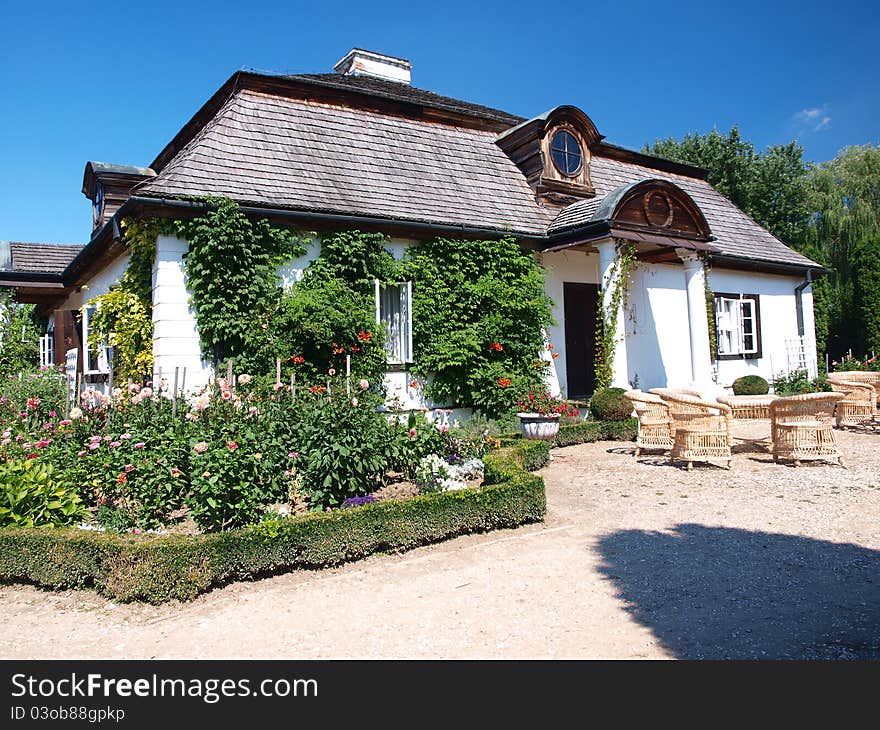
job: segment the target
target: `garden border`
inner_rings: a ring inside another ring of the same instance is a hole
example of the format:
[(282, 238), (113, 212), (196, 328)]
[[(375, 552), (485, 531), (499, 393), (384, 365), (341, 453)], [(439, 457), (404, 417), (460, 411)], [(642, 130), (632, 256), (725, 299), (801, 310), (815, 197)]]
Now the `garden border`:
[(379, 552), (403, 551), (459, 535), (543, 521), (547, 509), (543, 478), (526, 472), (523, 465), (536, 470), (549, 460), (548, 444), (525, 441), (486, 456), (486, 483), (482, 488), (426, 494), (407, 499), (378, 502), (360, 507), (270, 521), (232, 531), (194, 536), (172, 535), (127, 535), (75, 529), (29, 528), (0, 528), (0, 583), (29, 583), (52, 589), (93, 588), (109, 598), (121, 601), (141, 600), (156, 604), (174, 600), (190, 600), (209, 589), (235, 581), (253, 579), (298, 569), (331, 567)]

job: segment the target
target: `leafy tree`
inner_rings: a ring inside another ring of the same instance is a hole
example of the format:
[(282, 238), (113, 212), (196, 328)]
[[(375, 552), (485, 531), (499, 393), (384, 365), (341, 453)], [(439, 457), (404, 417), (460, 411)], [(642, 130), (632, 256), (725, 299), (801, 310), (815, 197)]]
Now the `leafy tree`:
[(38, 365), (39, 353), (39, 338), (44, 331), (44, 323), (37, 318), (35, 305), (13, 302), (8, 291), (3, 291), (0, 295), (0, 356), (0, 375), (16, 375), (21, 372), (34, 371)]

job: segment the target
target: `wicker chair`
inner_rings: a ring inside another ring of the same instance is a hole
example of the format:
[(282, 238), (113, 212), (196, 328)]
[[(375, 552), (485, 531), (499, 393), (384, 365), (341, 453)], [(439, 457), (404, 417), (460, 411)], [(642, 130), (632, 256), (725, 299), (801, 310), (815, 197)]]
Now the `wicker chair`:
[(830, 383), (839, 382), (844, 382), (865, 383), (871, 385), (875, 388), (876, 394), (880, 397), (880, 372), (868, 371), (841, 371), (829, 373), (827, 377)]
[(670, 463), (674, 464), (678, 460), (686, 460), (688, 471), (692, 470), (694, 461), (706, 461), (717, 460), (726, 462), (725, 467), (729, 469), (732, 460), (731, 445), (731, 430), (732, 411), (726, 404), (705, 400), (688, 394), (668, 392), (660, 395), (668, 406), (674, 429), (673, 444), (670, 455)]
[(771, 395), (729, 395), (727, 396), (719, 396), (718, 401), (727, 405), (731, 408), (734, 419), (769, 419), (770, 415), (770, 404), (779, 396)]
[(666, 394), (670, 394), (674, 395), (679, 394), (683, 394), (699, 398), (703, 397), (700, 392), (692, 389), (678, 388), (658, 387), (649, 389), (648, 393), (662, 397)]
[(866, 382), (849, 381), (838, 378), (829, 379), (832, 389), (835, 393), (843, 393), (844, 397), (836, 405), (836, 423), (838, 427), (846, 428), (852, 426), (861, 427), (868, 426), (873, 427), (877, 425), (877, 393), (875, 387)]
[(673, 437), (672, 422), (667, 404), (657, 395), (631, 389), (624, 394), (632, 403), (638, 419), (638, 432), (636, 442), (635, 456), (638, 457), (643, 449), (660, 449), (667, 451), (673, 446)]
[(835, 440), (833, 430), (833, 419), (836, 406), (845, 394), (824, 392), (798, 395), (778, 398), (770, 405), (771, 419), (771, 436), (773, 444), (773, 457), (775, 462), (782, 458), (793, 459), (796, 467), (803, 460), (823, 459), (828, 460), (836, 460), (843, 466), (843, 461)]

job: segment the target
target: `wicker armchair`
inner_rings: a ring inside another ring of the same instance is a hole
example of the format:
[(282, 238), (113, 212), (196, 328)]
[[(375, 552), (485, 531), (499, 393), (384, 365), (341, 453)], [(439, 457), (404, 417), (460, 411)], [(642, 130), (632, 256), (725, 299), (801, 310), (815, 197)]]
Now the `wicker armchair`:
[(829, 383), (840, 382), (866, 383), (875, 387), (876, 395), (880, 396), (880, 372), (868, 371), (840, 371), (830, 373), (827, 375)]
[(771, 421), (771, 436), (773, 444), (773, 457), (776, 462), (781, 458), (793, 459), (796, 467), (803, 460), (836, 460), (843, 466), (843, 461), (835, 440), (833, 430), (833, 419), (836, 405), (844, 397), (844, 393), (828, 392), (797, 395), (779, 398), (770, 405)]
[(638, 421), (638, 432), (636, 442), (635, 456), (638, 457), (643, 449), (660, 449), (667, 451), (673, 446), (673, 435), (672, 422), (667, 404), (657, 395), (640, 391), (630, 390), (623, 395), (632, 402)]
[(731, 430), (732, 413), (731, 408), (725, 404), (707, 400), (679, 392), (667, 392), (660, 395), (667, 404), (674, 428), (673, 443), (670, 455), (670, 463), (674, 464), (678, 460), (686, 461), (688, 471), (692, 470), (694, 461), (706, 461), (717, 460), (725, 462), (725, 468), (730, 468), (732, 456), (731, 451)]
[(844, 394), (843, 398), (836, 405), (836, 423), (838, 427), (846, 428), (852, 426), (877, 426), (877, 392), (874, 386), (866, 382), (850, 381), (837, 378), (829, 381), (834, 392)]

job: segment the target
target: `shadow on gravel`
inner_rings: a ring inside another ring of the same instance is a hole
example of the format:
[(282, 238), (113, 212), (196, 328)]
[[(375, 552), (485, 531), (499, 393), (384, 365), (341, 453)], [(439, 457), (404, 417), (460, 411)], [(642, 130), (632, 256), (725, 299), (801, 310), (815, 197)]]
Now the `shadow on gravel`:
[(660, 642), (679, 659), (880, 659), (880, 551), (796, 536), (681, 523), (671, 533), (624, 529), (599, 539), (598, 548), (603, 560), (599, 570), (616, 585), (619, 595), (636, 621), (652, 630)]

